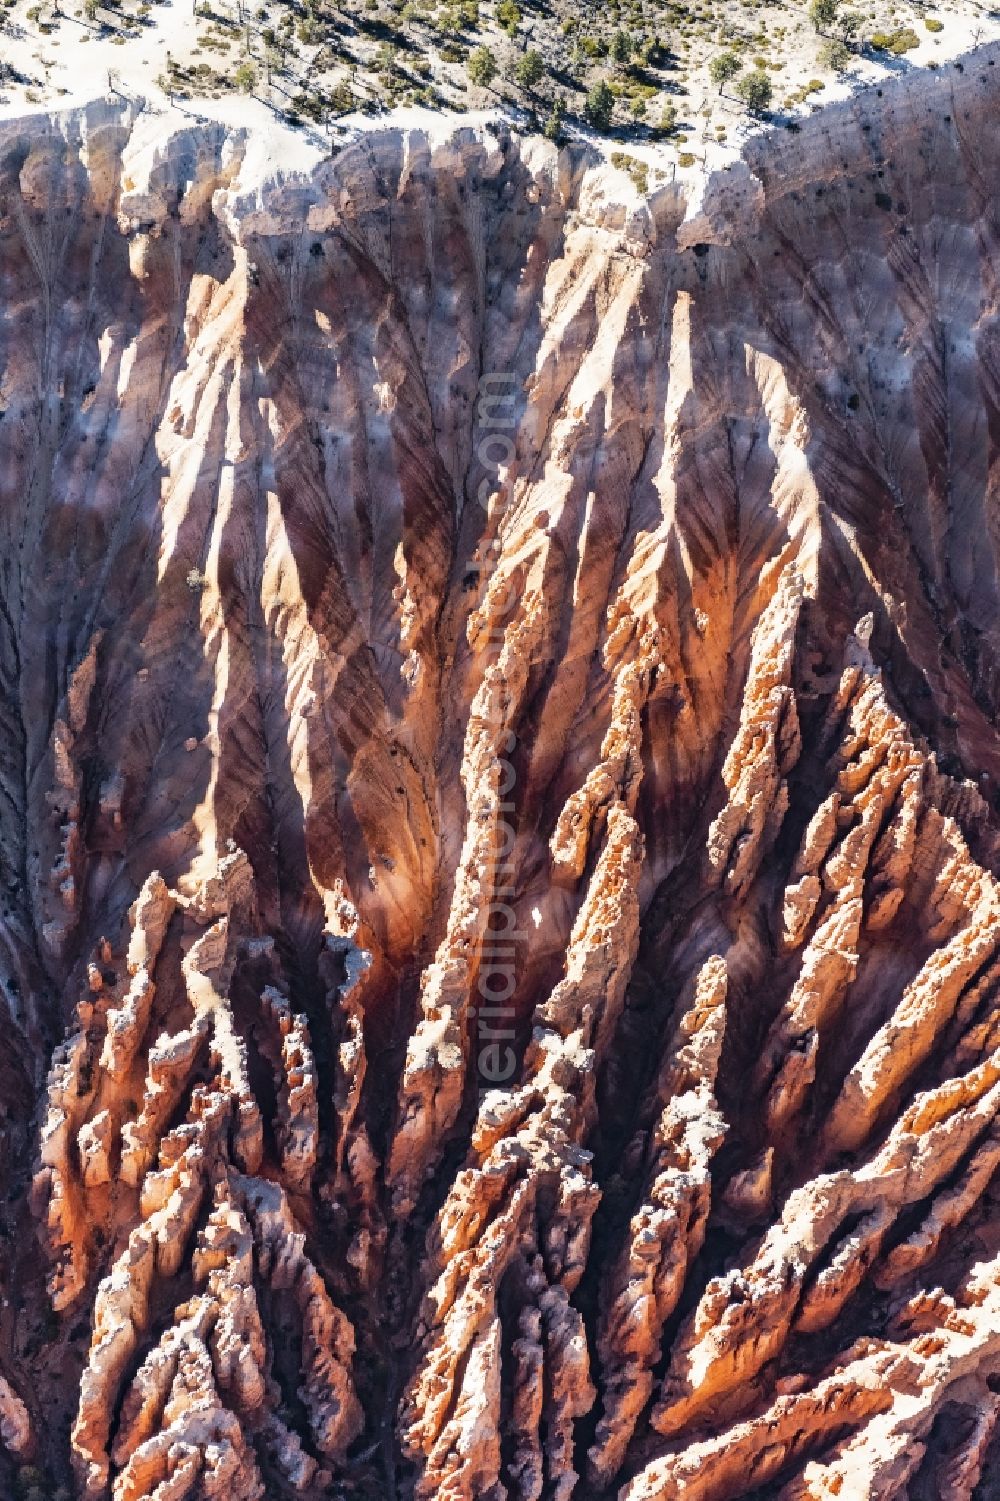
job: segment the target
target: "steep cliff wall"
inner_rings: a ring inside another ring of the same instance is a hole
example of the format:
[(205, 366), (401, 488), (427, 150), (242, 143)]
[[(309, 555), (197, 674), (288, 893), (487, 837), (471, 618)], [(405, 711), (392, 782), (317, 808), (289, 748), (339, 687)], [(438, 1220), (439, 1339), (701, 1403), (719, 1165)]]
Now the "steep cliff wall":
[(307, 1497), (666, 1501), (670, 1498), (983, 1498), (1000, 1480), (1000, 1234), (992, 1184), (1000, 1153), (1000, 624), (998, 618), (1000, 411), (1000, 70), (986, 51), (957, 68), (869, 94), (755, 146), (703, 189), (673, 183), (645, 202), (608, 166), (503, 131), (379, 132), (307, 174), (266, 179), (240, 133), (98, 106), (0, 130), (0, 959), (2, 1150), (0, 1487), (117, 1501)]

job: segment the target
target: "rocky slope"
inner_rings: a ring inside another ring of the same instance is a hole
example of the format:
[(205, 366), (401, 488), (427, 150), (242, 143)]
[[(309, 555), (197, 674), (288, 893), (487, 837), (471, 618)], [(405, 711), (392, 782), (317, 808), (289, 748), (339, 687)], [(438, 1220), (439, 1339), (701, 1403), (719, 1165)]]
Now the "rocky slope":
[(869, 94), (754, 146), (695, 201), (680, 185), (640, 201), (621, 172), (504, 131), (379, 132), (308, 174), (263, 181), (240, 132), (133, 117), (119, 104), (7, 124), (0, 135), (0, 1004), (1, 1008), (0, 1493), (134, 1501), (311, 1497), (549, 1501), (987, 1497), (1000, 1482), (1000, 1233), (993, 1178), (1000, 1156), (1000, 510), (1000, 70), (985, 50), (959, 68)]

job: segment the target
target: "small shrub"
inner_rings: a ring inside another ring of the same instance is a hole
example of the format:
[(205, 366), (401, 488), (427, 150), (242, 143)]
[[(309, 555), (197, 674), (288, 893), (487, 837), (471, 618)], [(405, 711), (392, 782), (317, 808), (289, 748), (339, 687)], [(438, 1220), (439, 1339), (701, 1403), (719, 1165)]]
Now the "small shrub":
[(648, 191), (648, 167), (646, 163), (624, 152), (613, 152), (611, 156), (612, 165), (627, 172), (638, 191), (644, 194)]
[(940, 33), (944, 28), (944, 23), (937, 19), (932, 17), (924, 17), (924, 24), (927, 30), (932, 33)]
[(692, 153), (684, 151), (678, 154), (678, 164), (683, 168), (688, 168), (694, 166), (696, 158)]
[(919, 37), (912, 28), (899, 28), (891, 33), (875, 32), (871, 38), (871, 46), (876, 50), (886, 51), (898, 56), (902, 55), (907, 51), (919, 46)]
[(843, 41), (833, 38), (825, 40), (820, 49), (819, 58), (821, 65), (838, 74), (843, 73), (849, 67), (852, 57), (851, 51)]

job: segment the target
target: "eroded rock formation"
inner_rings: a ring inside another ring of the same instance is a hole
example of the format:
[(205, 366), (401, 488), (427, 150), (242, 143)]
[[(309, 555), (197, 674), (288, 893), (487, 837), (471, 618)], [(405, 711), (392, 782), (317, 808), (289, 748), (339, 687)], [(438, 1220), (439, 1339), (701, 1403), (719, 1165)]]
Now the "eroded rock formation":
[(1000, 1483), (1000, 736), (1000, 219), (1000, 70), (986, 51), (760, 140), (694, 202), (668, 182), (641, 201), (625, 176), (587, 156), (487, 129), (380, 131), (301, 176), (271, 177), (240, 133), (108, 104), (0, 128), (0, 1003), (4, 1018), (0, 1135), (0, 1495), (37, 1483), (78, 1500), (734, 1501), (746, 1497), (983, 1501)]

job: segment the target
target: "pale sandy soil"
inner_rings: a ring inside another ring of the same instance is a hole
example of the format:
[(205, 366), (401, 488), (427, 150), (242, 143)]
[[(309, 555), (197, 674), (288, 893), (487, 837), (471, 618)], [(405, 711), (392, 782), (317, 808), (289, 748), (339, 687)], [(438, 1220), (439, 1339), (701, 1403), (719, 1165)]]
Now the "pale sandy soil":
[[(288, 8), (271, 2), (240, 12), (235, 0), (213, 0), (215, 21), (194, 14), (193, 0), (161, 0), (145, 6), (130, 0), (90, 21), (74, 0), (62, 0), (61, 9), (15, 0), (0, 31), (0, 116), (16, 116), (36, 108), (67, 107), (115, 90), (146, 102), (150, 111), (165, 111), (172, 104), (184, 114), (252, 126), (260, 149), (281, 156), (323, 153), (360, 130), (394, 121), (454, 123), (447, 113), (410, 106), (386, 110), (372, 100), (376, 82), (361, 64), (348, 69), (327, 47), (303, 46), (294, 38), (282, 68), (265, 81), (263, 30), (277, 24)], [(647, 102), (645, 123), (657, 124), (668, 98), (678, 108), (679, 132), (668, 141), (642, 141), (643, 132), (626, 129), (612, 145), (597, 141), (602, 150), (627, 152), (657, 172), (710, 169), (734, 158), (746, 137), (759, 128), (729, 93), (720, 94), (708, 77), (708, 62), (723, 46), (734, 49), (748, 65), (763, 56), (771, 68), (776, 116), (802, 115), (863, 86), (942, 64), (1000, 36), (1000, 13), (974, 0), (943, 0), (929, 7), (902, 0), (877, 0), (862, 12), (861, 34), (912, 26), (920, 45), (898, 59), (870, 52), (856, 54), (840, 77), (819, 63), (820, 43), (803, 3), (764, 6), (757, 0), (692, 0), (690, 24), (663, 17), (662, 7), (645, 4), (646, 30), (656, 32), (671, 51), (667, 65), (647, 71), (660, 91)], [(463, 63), (442, 61), (442, 39), (420, 36), (428, 83), (440, 98), (464, 108), (497, 106), (499, 95), (485, 90), (469, 91)], [(306, 92), (323, 99), (337, 82), (351, 78), (357, 98), (369, 100), (369, 112), (346, 115), (331, 127), (303, 123), (289, 131), (280, 116)], [(537, 20), (527, 16), (515, 44), (497, 29), (494, 0), (482, 0), (478, 40), (487, 40), (507, 67), (523, 47), (544, 42)], [(376, 49), (360, 8), (343, 10), (345, 36), (356, 54), (374, 57)], [(186, 96), (166, 93), (168, 59), (183, 66), (212, 69)], [(229, 79), (246, 56), (247, 41), (259, 74), (254, 97), (234, 91)], [(527, 118), (511, 101), (508, 89), (506, 102), (511, 118)], [(589, 13), (581, 11), (581, 28), (597, 25)], [(927, 19), (944, 27), (937, 33), (927, 30)], [(587, 77), (607, 71), (599, 60)], [(567, 95), (578, 108), (583, 96)], [(623, 12), (621, 25), (635, 27)], [(586, 135), (574, 122), (570, 133)], [(814, 92), (801, 97), (811, 80)]]

